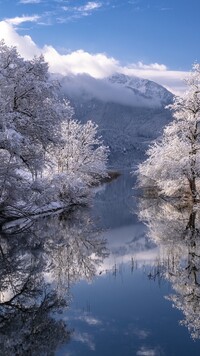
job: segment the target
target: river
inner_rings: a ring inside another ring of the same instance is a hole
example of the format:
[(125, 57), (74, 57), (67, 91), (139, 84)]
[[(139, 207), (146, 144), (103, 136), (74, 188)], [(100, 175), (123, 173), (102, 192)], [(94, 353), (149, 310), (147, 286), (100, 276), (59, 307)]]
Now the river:
[[(177, 215), (173, 215), (173, 208), (153, 201), (138, 202), (137, 190), (133, 189), (136, 179), (124, 171), (119, 178), (98, 188), (90, 207), (78, 209), (70, 213), (41, 218), (26, 229), (19, 227), (17, 233), (3, 233), (1, 239), (1, 290), (0, 335), (1, 355), (9, 355), (104, 356), (156, 356), (160, 355), (173, 356), (200, 355), (200, 325), (199, 316), (200, 306), (199, 273), (200, 265), (198, 251), (198, 243), (183, 243), (181, 226), (177, 221)], [(180, 325), (181, 319), (185, 325)]]

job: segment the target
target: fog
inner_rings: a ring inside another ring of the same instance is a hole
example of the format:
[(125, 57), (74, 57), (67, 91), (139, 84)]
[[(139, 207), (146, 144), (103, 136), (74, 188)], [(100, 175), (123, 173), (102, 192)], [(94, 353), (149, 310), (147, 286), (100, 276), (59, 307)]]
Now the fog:
[(120, 84), (115, 83), (111, 83), (108, 79), (96, 79), (86, 74), (79, 74), (77, 75), (71, 75), (59, 78), (61, 82), (62, 93), (66, 96), (70, 98), (77, 99), (81, 97), (81, 100), (86, 100), (94, 98), (104, 102), (111, 102), (123, 105), (137, 107), (153, 107), (157, 106), (160, 107), (161, 105), (160, 101), (156, 98), (148, 98), (143, 94), (135, 89), (131, 89), (127, 87)]

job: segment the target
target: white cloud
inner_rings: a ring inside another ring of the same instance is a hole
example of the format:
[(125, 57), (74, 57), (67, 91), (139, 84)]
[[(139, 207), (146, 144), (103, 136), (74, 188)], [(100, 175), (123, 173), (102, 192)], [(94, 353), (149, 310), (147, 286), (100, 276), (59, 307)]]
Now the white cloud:
[(16, 46), (20, 54), (26, 59), (30, 59), (35, 55), (43, 54), (45, 59), (49, 64), (49, 68), (52, 73), (59, 73), (63, 75), (72, 74), (88, 74), (95, 78), (104, 78), (118, 72), (128, 75), (133, 75), (154, 81), (164, 86), (174, 93), (177, 94), (181, 94), (185, 89), (185, 84), (183, 78), (187, 77), (188, 72), (168, 70), (164, 64), (153, 63), (149, 64), (145, 64), (141, 62), (135, 63), (125, 66), (121, 65), (118, 60), (103, 53), (91, 54), (81, 49), (67, 54), (60, 54), (54, 47), (46, 45), (42, 48), (39, 48), (35, 42), (27, 35), (23, 36), (18, 34), (14, 26), (26, 21), (37, 21), (39, 16), (35, 15), (33, 16), (25, 16), (12, 19), (8, 19), (4, 21), (0, 21), (0, 39), (4, 39), (7, 45), (12, 46), (12, 45)]
[(170, 11), (174, 9), (171, 7), (163, 7), (159, 10), (164, 11)]
[(68, 5), (68, 4), (61, 7), (68, 15), (67, 17), (58, 17), (57, 20), (59, 22), (67, 22), (72, 20), (81, 18), (82, 17), (91, 15), (94, 11), (102, 7), (104, 5), (100, 2), (94, 2), (90, 1), (92, 2), (87, 2), (85, 5), (81, 6), (72, 6)]
[(19, 3), (24, 4), (37, 4), (43, 2), (40, 0), (20, 0)]
[(42, 52), (32, 40), (30, 36), (26, 35), (24, 36), (20, 36), (13, 27), (13, 26), (6, 21), (0, 21), (0, 39), (4, 39), (6, 44), (9, 46), (16, 46), (18, 51), (22, 57), (23, 56), (26, 59), (31, 59), (35, 55), (39, 56)]
[(62, 10), (66, 11), (70, 11), (72, 9), (68, 6), (62, 6)]
[(99, 8), (103, 5), (101, 3), (97, 2), (89, 2), (83, 6), (77, 7), (78, 12), (79, 11), (81, 11), (85, 12), (94, 10)]
[(175, 71), (166, 69), (164, 70), (156, 70), (152, 68), (146, 69), (141, 68), (134, 65), (135, 66), (132, 66), (122, 67), (121, 71), (125, 74), (130, 75), (134, 75), (147, 79), (154, 81), (167, 88), (167, 89), (175, 94), (180, 95), (185, 91), (186, 87), (184, 80), (184, 79), (188, 74), (188, 72), (180, 71)]
[(28, 16), (22, 15), (24, 16), (11, 18), (5, 19), (5, 20), (8, 24), (15, 25), (19, 25), (25, 22), (37, 22), (40, 17), (41, 16), (36, 15)]
[(152, 63), (147, 65), (140, 61), (136, 63), (134, 63), (132, 64), (132, 68), (144, 70), (150, 70), (163, 71), (167, 70), (167, 68), (164, 64)]
[(54, 73), (59, 73), (65, 75), (69, 73), (78, 74), (82, 74), (84, 73), (89, 74), (95, 78), (102, 78), (110, 75), (118, 69), (118, 61), (111, 57), (107, 57), (106, 55), (101, 53), (97, 54), (91, 54), (82, 50), (78, 50), (73, 52), (69, 54), (64, 55), (57, 52), (54, 47), (48, 46), (44, 46), (43, 51), (44, 56), (48, 63), (50, 67), (50, 71)]

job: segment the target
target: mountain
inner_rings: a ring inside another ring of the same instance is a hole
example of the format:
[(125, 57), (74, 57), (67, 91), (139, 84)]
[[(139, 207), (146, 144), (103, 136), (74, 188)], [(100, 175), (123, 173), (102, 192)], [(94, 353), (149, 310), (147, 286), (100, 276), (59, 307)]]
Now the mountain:
[(124, 167), (130, 167), (144, 158), (144, 154), (150, 142), (158, 137), (162, 132), (163, 127), (172, 119), (170, 111), (165, 109), (165, 106), (173, 102), (173, 94), (163, 87), (154, 82), (136, 77), (131, 77), (117, 73), (112, 76), (105, 79), (95, 79), (87, 75), (66, 76), (61, 79), (61, 85), (63, 96), (67, 96), (74, 108), (76, 119), (85, 122), (91, 120), (97, 123), (99, 127), (99, 133), (102, 137), (105, 143), (110, 149), (110, 166), (115, 168)]
[(152, 100), (155, 104), (155, 106), (157, 102), (158, 105), (165, 106), (170, 103), (173, 99), (173, 94), (160, 85), (152, 81), (144, 79), (134, 76), (131, 77), (123, 74), (116, 73), (107, 79), (108, 81), (109, 82), (115, 85), (118, 85), (133, 92), (133, 93), (139, 97)]

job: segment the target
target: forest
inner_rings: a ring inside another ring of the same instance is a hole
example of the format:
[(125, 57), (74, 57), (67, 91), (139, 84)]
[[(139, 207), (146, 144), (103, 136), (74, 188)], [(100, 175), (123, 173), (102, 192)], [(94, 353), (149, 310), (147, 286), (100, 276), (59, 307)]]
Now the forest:
[(108, 149), (103, 143), (101, 138), (98, 134), (98, 126), (90, 121), (83, 124), (77, 121), (73, 115), (73, 110), (66, 98), (61, 98), (59, 81), (51, 79), (48, 70), (48, 66), (43, 57), (35, 57), (31, 60), (25, 60), (20, 56), (15, 47), (9, 47), (1, 40), (0, 45), (0, 157), (0, 179), (1, 183), (0, 196), (0, 204), (1, 218), (8, 217), (17, 217), (69, 206), (73, 204), (80, 204), (86, 202), (91, 192), (90, 187), (96, 184), (107, 175), (106, 165), (108, 156)]

